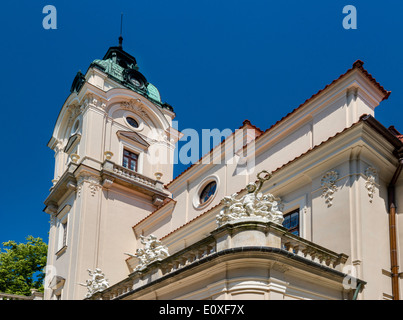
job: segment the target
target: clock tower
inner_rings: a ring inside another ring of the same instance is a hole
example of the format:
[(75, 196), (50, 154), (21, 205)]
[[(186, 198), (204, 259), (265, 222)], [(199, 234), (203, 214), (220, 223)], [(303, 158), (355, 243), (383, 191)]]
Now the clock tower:
[(123, 50), (121, 37), (118, 46), (108, 48), (103, 59), (93, 60), (85, 74), (79, 71), (74, 79), (68, 96), (59, 113), (52, 136), (48, 145), (55, 153), (55, 163), (53, 185), (45, 202), (45, 212), (49, 214), (51, 219), (45, 285), (45, 299), (84, 299), (87, 289), (82, 285), (88, 278), (88, 270), (102, 269), (111, 284), (124, 279), (129, 272), (124, 253), (136, 251), (136, 237), (131, 227), (162, 205), (171, 196), (163, 186), (172, 179), (174, 151), (180, 133), (171, 127), (175, 114), (170, 105), (162, 101), (158, 89), (140, 72), (136, 59)]

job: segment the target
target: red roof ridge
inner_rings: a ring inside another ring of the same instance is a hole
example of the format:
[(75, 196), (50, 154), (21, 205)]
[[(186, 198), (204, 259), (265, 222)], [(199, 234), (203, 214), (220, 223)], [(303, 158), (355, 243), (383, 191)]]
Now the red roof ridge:
[(296, 108), (290, 112), (271, 126), (267, 129), (266, 129), (264, 133), (268, 132), (270, 130), (299, 109), (306, 105), (309, 102), (319, 95), (321, 93), (334, 84), (339, 81), (349, 73), (355, 69), (357, 69), (361, 70), (368, 79), (373, 83), (384, 93), (384, 97), (383, 100), (387, 99), (390, 95), (392, 91), (386, 91), (375, 79), (371, 74), (369, 74), (367, 70), (363, 68), (364, 61), (360, 60), (356, 60), (353, 64), (352, 68), (348, 69), (345, 73), (341, 75), (323, 88), (306, 100)]
[(252, 124), (250, 120), (246, 119), (243, 122), (242, 126), (238, 129), (240, 129), (245, 126), (249, 126), (257, 130), (258, 132), (263, 133), (263, 130), (262, 130), (256, 126)]
[(383, 100), (387, 100), (391, 93), (391, 91), (388, 91), (378, 82), (376, 80), (363, 66), (364, 62), (360, 60), (358, 60), (354, 62), (353, 66), (354, 67), (349, 70), (351, 70), (355, 68), (360, 69), (372, 83), (376, 86), (384, 93), (384, 97)]
[(174, 202), (176, 203), (177, 201), (171, 198), (165, 198), (163, 202), (158, 208), (142, 219), (134, 225), (132, 227), (133, 230), (136, 227), (151, 216), (153, 215), (168, 204), (169, 203)]
[(396, 126), (392, 125), (390, 126), (389, 126), (388, 130), (393, 134), (396, 136), (398, 136), (403, 135), (394, 127)]
[[(165, 190), (169, 188), (167, 187), (188, 171), (196, 165), (201, 163), (202, 159), (207, 155), (211, 153), (215, 148), (217, 148), (223, 144), (227, 139), (235, 134), (235, 130), (231, 135), (224, 139), (221, 143), (214, 147), (208, 152), (202, 156), (199, 160), (191, 165), (183, 171), (176, 177), (172, 180), (166, 184), (164, 186)], [(255, 139), (260, 136), (263, 132), (261, 129), (251, 124), (251, 122), (247, 119), (245, 119), (239, 129), (242, 129), (246, 127), (246, 126), (250, 126), (256, 130), (257, 132)]]
[(184, 224), (171, 231), (167, 234), (161, 238), (159, 239), (161, 240), (167, 237), (182, 228), (203, 216), (217, 207), (221, 205), (221, 202), (219, 202), (219, 203), (212, 207), (195, 217)]
[[(255, 139), (256, 140), (264, 135), (278, 125), (292, 114), (303, 107), (328, 88), (333, 85), (355, 69), (360, 70), (367, 78), (372, 83), (381, 91), (384, 93), (383, 100), (387, 99), (390, 95), (392, 91), (386, 91), (375, 79), (363, 66), (364, 62), (358, 59), (353, 64), (351, 68), (316, 93), (314, 94), (293, 110), (272, 125), (264, 131), (261, 130), (252, 125), (248, 119), (244, 120), (243, 125), (239, 128), (241, 128), (247, 125), (250, 125), (256, 128), (260, 133)], [(201, 160), (205, 155), (198, 160), (198, 161), (187, 168), (175, 178), (164, 186), (167, 190), (170, 184), (171, 184), (197, 164), (199, 164)], [(214, 148), (208, 152), (210, 153)], [(226, 140), (225, 139), (220, 145)]]

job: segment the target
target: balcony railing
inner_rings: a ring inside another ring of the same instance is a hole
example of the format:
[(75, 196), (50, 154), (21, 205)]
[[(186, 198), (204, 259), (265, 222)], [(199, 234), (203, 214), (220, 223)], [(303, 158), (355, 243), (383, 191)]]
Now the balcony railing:
[(339, 265), (344, 265), (348, 258), (348, 256), (344, 254), (338, 254), (330, 250), (297, 236), (290, 233), (285, 233), (281, 238), (282, 248), (298, 256), (303, 257), (317, 263), (330, 267), (334, 269)]
[(42, 300), (43, 298), (43, 293), (37, 292), (36, 290), (32, 290), (31, 292), (31, 296), (27, 296), (14, 294), (2, 293), (0, 291), (0, 300)]
[(139, 187), (143, 187), (151, 191), (158, 192), (165, 195), (165, 191), (163, 189), (163, 182), (146, 176), (117, 164), (112, 162), (106, 159), (102, 167), (103, 174), (109, 176), (114, 180), (116, 180), (115, 178), (121, 179), (127, 183), (135, 185)]
[(114, 164), (113, 167), (113, 172), (120, 176), (139, 183), (152, 187), (156, 188), (160, 188), (162, 184), (162, 183), (157, 180), (152, 179), (141, 174), (137, 172), (124, 167), (116, 164)]
[[(128, 278), (98, 294), (94, 295), (92, 299), (116, 299), (131, 292), (139, 290), (144, 286), (162, 278), (167, 277), (186, 268), (198, 265), (204, 261), (227, 254), (246, 252), (246, 251), (265, 254), (278, 254), (284, 257), (315, 266), (340, 272), (349, 257), (344, 254), (339, 254), (288, 232), (281, 226), (271, 223), (260, 223), (242, 222), (222, 226), (213, 231), (211, 235), (198, 242), (179, 251), (164, 259), (152, 263), (144, 270), (132, 272)], [(134, 265), (132, 260), (128, 265)], [(138, 260), (133, 257), (129, 259)]]

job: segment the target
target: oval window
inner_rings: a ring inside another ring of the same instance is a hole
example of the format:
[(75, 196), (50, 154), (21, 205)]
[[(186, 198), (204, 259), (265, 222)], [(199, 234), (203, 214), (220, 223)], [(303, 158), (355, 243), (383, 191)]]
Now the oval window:
[(134, 128), (138, 128), (139, 126), (138, 122), (134, 119), (131, 117), (126, 117), (126, 120), (128, 124)]
[(204, 204), (205, 203), (214, 195), (217, 188), (217, 184), (216, 181), (212, 181), (205, 186), (200, 194), (200, 204)]

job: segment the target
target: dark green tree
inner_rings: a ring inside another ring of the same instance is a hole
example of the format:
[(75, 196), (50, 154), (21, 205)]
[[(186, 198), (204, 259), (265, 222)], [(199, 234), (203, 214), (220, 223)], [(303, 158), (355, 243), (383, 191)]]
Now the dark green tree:
[(43, 280), (45, 275), (43, 271), (46, 264), (47, 250), (47, 244), (45, 244), (41, 238), (35, 238), (31, 235), (26, 238), (27, 242), (18, 244), (14, 241), (3, 242), (4, 251), (0, 251), (0, 292), (29, 296), (31, 293), (31, 289), (36, 289), (43, 293)]

